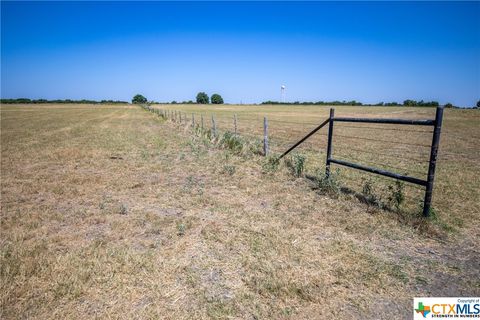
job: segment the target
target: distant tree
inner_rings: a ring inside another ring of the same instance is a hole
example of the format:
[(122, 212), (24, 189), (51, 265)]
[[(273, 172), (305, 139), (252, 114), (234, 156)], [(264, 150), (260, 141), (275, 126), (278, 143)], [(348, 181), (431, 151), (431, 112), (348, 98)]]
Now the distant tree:
[(147, 101), (147, 99), (142, 95), (138, 94), (133, 97), (132, 102), (134, 104), (139, 104), (146, 103)]
[(26, 103), (24, 104), (28, 103), (31, 103), (31, 99), (25, 98), (20, 98), (16, 99), (17, 101), (17, 103)]
[(477, 108), (479, 108), (480, 110), (480, 99), (478, 102), (477, 100), (476, 107)]
[(173, 104), (177, 104), (177, 101), (174, 100), (170, 103)]
[(403, 104), (405, 106), (415, 106), (417, 105), (417, 101), (408, 99), (404, 101)]
[(214, 104), (223, 104), (224, 102), (223, 98), (218, 94), (213, 94), (211, 97), (211, 103)]
[(446, 103), (444, 107), (447, 108), (453, 108), (454, 106), (450, 103)]
[(209, 96), (204, 92), (199, 92), (196, 97), (196, 102), (199, 104), (208, 104), (209, 102)]

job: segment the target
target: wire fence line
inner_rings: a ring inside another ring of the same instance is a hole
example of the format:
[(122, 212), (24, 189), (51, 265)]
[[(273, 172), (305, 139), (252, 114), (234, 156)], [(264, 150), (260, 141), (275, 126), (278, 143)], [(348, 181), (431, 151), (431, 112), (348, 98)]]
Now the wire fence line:
[[(212, 130), (212, 119), (214, 119), (217, 133), (229, 131), (250, 139), (264, 140), (264, 118), (267, 118), (268, 132), (269, 152), (274, 153), (283, 152), (315, 126), (319, 125), (324, 119), (318, 118), (318, 122), (308, 121), (300, 121), (279, 119), (272, 116), (267, 117), (260, 114), (245, 114), (241, 112), (229, 115), (217, 113), (188, 112), (172, 109), (163, 109), (147, 106), (145, 108), (157, 113), (170, 121), (181, 124), (186, 124), (194, 122), (196, 127)], [(344, 149), (357, 152), (370, 153), (377, 159), (382, 157), (401, 158), (422, 162), (428, 162), (432, 130), (414, 129), (406, 129), (401, 127), (391, 128), (391, 126), (351, 124), (342, 123), (335, 126), (335, 137), (343, 138), (335, 142), (336, 151)], [(320, 131), (298, 148), (302, 151), (320, 151), (326, 148), (327, 138), (327, 131)], [(454, 157), (463, 159), (467, 161), (478, 161), (480, 154), (476, 149), (469, 153), (440, 152), (438, 160), (450, 160)], [(389, 155), (377, 150), (368, 149), (373, 145), (383, 148), (389, 148)], [(457, 139), (449, 133), (446, 139)], [(360, 142), (363, 148), (357, 148)]]
[[(335, 130), (333, 147), (340, 160), (353, 160), (357, 163), (418, 178), (423, 180), (427, 177), (430, 153), (430, 144), (432, 140), (432, 130), (421, 127), (408, 128), (404, 126), (338, 122), (335, 126)], [(247, 114), (240, 112), (236, 113), (190, 112), (148, 106), (144, 106), (145, 109), (157, 114), (167, 120), (185, 127), (207, 132), (215, 137), (220, 137), (228, 131), (246, 139), (254, 140), (263, 145), (264, 154), (278, 155), (288, 149), (296, 142), (325, 120), (319, 117), (298, 121), (294, 118), (283, 119), (289, 115), (283, 115), (251, 113)], [(328, 138), (327, 130), (321, 129), (298, 147), (296, 152), (304, 155), (306, 159), (305, 168), (311, 171), (323, 167), (325, 163)], [(362, 172), (354, 173), (349, 170), (342, 170), (341, 177), (349, 185), (361, 188), (364, 181), (376, 181), (385, 186), (391, 183), (391, 179), (380, 176), (372, 176)], [(438, 161), (457, 161), (461, 159), (468, 163), (477, 163), (480, 157), (479, 151), (473, 149), (471, 153), (440, 152)], [(407, 190), (412, 190), (411, 194), (419, 198), (423, 187), (412, 184), (406, 184)], [(451, 137), (444, 137), (448, 139), (455, 139)]]

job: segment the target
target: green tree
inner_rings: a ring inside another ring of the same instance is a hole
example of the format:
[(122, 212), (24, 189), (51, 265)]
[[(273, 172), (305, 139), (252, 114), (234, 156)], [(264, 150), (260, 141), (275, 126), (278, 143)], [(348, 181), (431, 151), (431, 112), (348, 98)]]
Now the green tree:
[(134, 104), (139, 104), (146, 103), (147, 101), (147, 99), (142, 95), (138, 94), (133, 97), (132, 102)]
[(417, 106), (417, 101), (408, 99), (404, 101), (403, 104), (405, 106)]
[(479, 108), (480, 108), (480, 99), (478, 102), (477, 100), (476, 107)]
[(196, 97), (196, 102), (199, 104), (208, 104), (209, 102), (209, 96), (204, 92), (199, 92)]
[(454, 106), (450, 103), (446, 103), (444, 107), (447, 108), (453, 108)]
[(214, 104), (223, 104), (224, 102), (223, 98), (218, 94), (213, 94), (211, 97), (211, 103)]

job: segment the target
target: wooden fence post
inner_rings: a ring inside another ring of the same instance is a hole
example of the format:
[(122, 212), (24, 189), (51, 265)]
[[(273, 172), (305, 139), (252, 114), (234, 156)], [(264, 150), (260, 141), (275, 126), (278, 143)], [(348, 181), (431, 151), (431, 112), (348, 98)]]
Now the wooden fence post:
[(264, 137), (263, 141), (264, 145), (263, 146), (264, 151), (264, 155), (267, 156), (269, 152), (268, 137), (268, 122), (267, 117), (264, 117)]
[(194, 113), (192, 113), (192, 128), (195, 129), (195, 122)]
[(203, 132), (204, 125), (203, 114), (201, 114), (201, 131)]
[(329, 124), (328, 135), (327, 151), (326, 162), (326, 169), (325, 174), (328, 179), (330, 175), (330, 163), (332, 151), (332, 142), (333, 128), (334, 120), (333, 122), (334, 116), (334, 110), (332, 107), (330, 110)]

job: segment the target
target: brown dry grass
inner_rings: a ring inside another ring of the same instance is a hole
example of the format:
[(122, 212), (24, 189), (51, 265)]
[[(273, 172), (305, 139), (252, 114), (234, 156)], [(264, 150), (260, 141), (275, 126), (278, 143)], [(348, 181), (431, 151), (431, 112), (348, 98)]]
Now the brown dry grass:
[[(318, 194), (304, 178), (292, 178), (285, 166), (274, 172), (264, 172), (264, 158), (257, 156), (237, 156), (191, 133), (188, 128), (163, 120), (135, 106), (7, 106), (1, 106), (1, 302), (2, 318), (160, 318), (171, 319), (194, 318), (386, 318), (394, 314), (410, 318), (413, 296), (474, 296), (480, 293), (478, 219), (478, 136), (478, 112), (447, 110), (445, 127), (463, 140), (442, 139), (442, 151), (467, 154), (474, 159), (451, 156), (440, 163), (434, 202), (442, 223), (423, 221), (430, 227), (420, 229), (400, 219), (397, 213), (381, 211), (342, 194), (338, 199)], [(273, 108), (265, 109), (273, 117), (301, 120), (325, 117), (326, 108), (300, 107), (287, 112)], [(349, 114), (357, 110), (377, 115), (392, 109), (340, 109)], [(431, 109), (407, 109), (415, 117), (422, 117)], [(246, 107), (245, 117), (261, 112), (259, 107)], [(294, 138), (294, 126), (284, 129), (286, 139)], [(308, 168), (321, 166), (321, 161), (309, 161)], [(304, 152), (310, 160), (315, 154), (306, 148)]]

